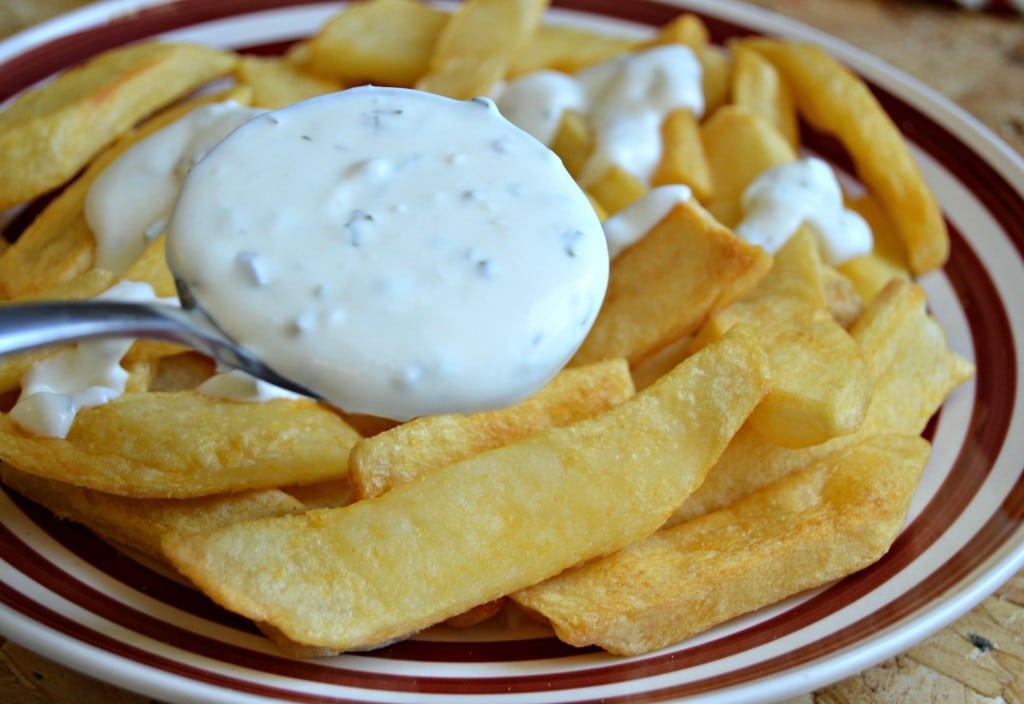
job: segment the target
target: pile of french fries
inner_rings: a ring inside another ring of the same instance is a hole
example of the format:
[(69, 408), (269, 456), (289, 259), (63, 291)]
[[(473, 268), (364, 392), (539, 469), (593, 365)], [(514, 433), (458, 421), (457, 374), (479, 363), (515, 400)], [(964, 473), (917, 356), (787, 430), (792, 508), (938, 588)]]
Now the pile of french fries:
[[(566, 643), (633, 655), (666, 646), (734, 617), (852, 573), (881, 558), (898, 534), (930, 451), (920, 432), (950, 392), (974, 373), (971, 364), (950, 350), (914, 276), (941, 267), (949, 252), (942, 215), (899, 133), (860, 79), (814, 46), (762, 37), (713, 46), (699, 17), (685, 13), (645, 41), (544, 23), (545, 0), (468, 0), (451, 13), (419, 0), (369, 0), (348, 6), (283, 57), (253, 57), (199, 46), (149, 43), (112, 50), (19, 98), (0, 115), (0, 210), (61, 190), (0, 258), (0, 296), (9, 301), (89, 299), (121, 280), (149, 282), (159, 296), (175, 295), (160, 239), (119, 275), (94, 267), (95, 240), (83, 215), (84, 196), (104, 167), (141, 139), (208, 101), (229, 100), (271, 108), (361, 83), (410, 86), (458, 98), (488, 95), (504, 80), (543, 68), (571, 72), (620, 54), (670, 42), (689, 46), (703, 65), (704, 115), (677, 109), (662, 124), (664, 154), (651, 185), (614, 166), (586, 187), (599, 216), (609, 217), (658, 184), (684, 183), (695, 193), (614, 260), (602, 314), (572, 363), (544, 389), (518, 406), (479, 414), (424, 417), (403, 424), (349, 415), (308, 399), (244, 403), (208, 397), (195, 388), (215, 372), (212, 361), (172, 344), (138, 340), (122, 362), (129, 375), (127, 392), (112, 402), (80, 411), (66, 439), (31, 436), (0, 413), (0, 472), (7, 486), (116, 544), (145, 554), (183, 575), (218, 603), (255, 621), (287, 653), (303, 658), (377, 647), (439, 623), (466, 627), (514, 607), (548, 623)], [(847, 200), (873, 226), (874, 252), (835, 268), (823, 261), (815, 235), (802, 226), (774, 256), (736, 237), (743, 191), (759, 174), (798, 155), (801, 122), (845, 145), (866, 192)], [(594, 144), (586, 117), (565, 113), (552, 147), (576, 175)], [(10, 409), (24, 374), (53, 349), (0, 359), (0, 383)], [(212, 95), (197, 88), (233, 76), (232, 86)]]

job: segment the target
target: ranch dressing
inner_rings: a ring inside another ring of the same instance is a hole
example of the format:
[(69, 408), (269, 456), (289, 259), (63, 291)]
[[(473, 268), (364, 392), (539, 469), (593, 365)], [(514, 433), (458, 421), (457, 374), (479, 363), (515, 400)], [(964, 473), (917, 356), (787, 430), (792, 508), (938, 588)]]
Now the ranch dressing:
[(680, 184), (671, 184), (653, 188), (640, 198), (602, 222), (610, 256), (613, 260), (623, 251), (641, 239), (678, 204), (686, 202), (691, 198), (692, 192), (687, 186)]
[(873, 238), (870, 227), (859, 214), (844, 207), (842, 191), (831, 167), (821, 159), (810, 157), (778, 165), (764, 172), (749, 185), (742, 196), (744, 218), (735, 231), (737, 235), (773, 253), (780, 249), (801, 224), (806, 224), (818, 237), (824, 257), (829, 264), (836, 265), (872, 252)]
[(580, 175), (580, 183), (586, 185), (600, 178), (612, 166), (618, 166), (648, 184), (662, 154), (661, 127), (666, 116), (675, 109), (688, 109), (699, 116), (704, 108), (701, 65), (690, 48), (675, 43), (622, 55), (587, 68), (572, 76), (551, 71), (540, 71), (524, 75), (508, 83), (499, 93), (496, 100), (502, 113), (543, 142), (550, 145), (564, 110), (575, 110), (584, 114), (594, 129), (594, 148)]
[(216, 144), (238, 126), (265, 111), (241, 106), (233, 102), (204, 105), (132, 146), (107, 167), (91, 186), (85, 200), (85, 218), (96, 238), (96, 266), (121, 275), (142, 253), (150, 242), (162, 233), (184, 179), (193, 166)]
[(169, 223), (167, 254), (172, 270), (187, 283), (197, 301), (232, 338), (261, 356), (272, 368), (346, 410), (402, 420), (424, 414), (492, 408), (516, 403), (542, 386), (572, 357), (597, 315), (607, 283), (608, 258), (603, 231), (588, 201), (552, 152), (503, 118), (489, 100), (458, 101), (407, 89), (364, 87), (324, 96), (249, 121), (221, 143), (189, 173)]
[[(83, 341), (72, 347), (62, 349), (52, 356), (33, 366), (21, 379), (21, 393), (9, 416), (18, 426), (34, 435), (61, 438), (66, 437), (79, 410), (109, 402), (123, 394), (129, 373), (119, 364), (134, 342), (133, 338), (112, 338)], [(94, 298), (98, 300), (113, 300), (131, 302), (178, 305), (177, 298), (161, 299), (156, 297), (151, 286), (146, 283), (122, 281)]]

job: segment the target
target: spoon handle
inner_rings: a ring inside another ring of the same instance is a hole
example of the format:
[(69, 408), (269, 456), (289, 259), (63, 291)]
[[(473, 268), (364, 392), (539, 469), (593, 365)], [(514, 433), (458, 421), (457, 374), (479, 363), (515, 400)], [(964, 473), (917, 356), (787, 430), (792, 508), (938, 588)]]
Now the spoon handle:
[(179, 310), (169, 306), (154, 306), (136, 303), (103, 301), (71, 301), (73, 302), (18, 304), (0, 306), (0, 356), (59, 344), (106, 337), (148, 337), (179, 342), (199, 348), (194, 338), (200, 333), (189, 333)]

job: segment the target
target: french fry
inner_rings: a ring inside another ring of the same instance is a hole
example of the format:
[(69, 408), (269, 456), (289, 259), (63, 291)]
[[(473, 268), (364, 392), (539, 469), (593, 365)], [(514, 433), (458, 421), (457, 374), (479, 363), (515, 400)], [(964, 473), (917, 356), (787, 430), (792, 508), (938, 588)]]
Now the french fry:
[(788, 87), (772, 64), (755, 51), (739, 41), (729, 45), (732, 55), (732, 68), (730, 88), (730, 102), (762, 117), (778, 131), (795, 151), (799, 146), (799, 130), (796, 110)]
[(426, 71), (436, 43), (449, 18), (448, 13), (416, 0), (370, 0), (349, 5), (336, 15), (303, 47), (300, 59), (304, 68), (315, 74), (337, 80), (346, 85), (369, 83), (411, 87)]
[(707, 205), (708, 210), (722, 223), (731, 228), (742, 220), (741, 198), (744, 191), (762, 172), (776, 165), (794, 160), (796, 155), (789, 143), (766, 121), (744, 109), (734, 106), (722, 106), (701, 124), (701, 135), (714, 189), (713, 196)]
[(853, 281), (843, 273), (822, 261), (821, 272), (822, 284), (827, 306), (833, 318), (843, 327), (848, 329), (859, 317), (863, 310), (863, 301)]
[(5, 167), (0, 173), (0, 211), (34, 198), (65, 183), (106, 146), (140, 120), (214, 78), (229, 73), (234, 62), (234, 55), (199, 45), (149, 42), (108, 51), (82, 65), (64, 72), (54, 80), (21, 96), (0, 113), (0, 161)]
[(574, 365), (625, 356), (633, 367), (673, 342), (696, 331), (708, 317), (727, 306), (757, 283), (771, 267), (771, 257), (760, 248), (742, 241), (720, 225), (692, 199), (678, 205), (657, 225), (638, 242), (624, 251), (612, 262), (608, 289), (602, 309), (593, 327), (573, 360)]
[[(532, 38), (538, 27), (549, 0), (466, 0), (455, 12), (440, 34), (430, 59), (427, 73), (417, 81), (416, 88), (458, 99), (468, 99), (489, 94), (497, 82), (505, 77), (513, 59)], [(490, 31), (500, 26), (501, 32)]]
[(628, 398), (634, 391), (628, 365), (620, 359), (564, 370), (545, 387), (522, 403), (507, 408), (468, 415), (450, 414), (422, 417), (358, 442), (349, 457), (349, 474), (357, 499), (379, 496), (397, 485), (484, 451), (510, 443), (550, 427), (559, 427), (596, 414)]
[(164, 536), (172, 532), (187, 533), (209, 530), (246, 520), (301, 512), (305, 508), (298, 500), (277, 489), (243, 492), (192, 499), (136, 499), (104, 493), (23, 472), (6, 465), (0, 465), (0, 476), (5, 484), (26, 497), (44, 506), (59, 517), (81, 523), (99, 536), (120, 546), (131, 548), (156, 561), (164, 562), (161, 544)]
[(600, 204), (606, 215), (613, 215), (645, 195), (648, 190), (646, 186), (633, 175), (617, 165), (610, 168), (601, 176), (587, 185), (587, 193)]
[(696, 197), (702, 202), (707, 201), (712, 191), (711, 173), (704, 150), (697, 119), (690, 110), (678, 109), (669, 113), (662, 126), (662, 157), (652, 178), (652, 185), (656, 186), (668, 184), (684, 184), (690, 187)]
[(567, 73), (574, 73), (584, 68), (633, 50), (639, 45), (635, 39), (608, 35), (566, 25), (542, 25), (538, 27), (530, 40), (513, 58), (507, 72), (509, 78), (545, 69)]
[(786, 479), (756, 493), (734, 505), (670, 529), (663, 530), (612, 555), (583, 564), (552, 579), (512, 595), (515, 602), (549, 620), (560, 639), (574, 646), (597, 645), (616, 654), (637, 655), (676, 642), (734, 617), (843, 577), (876, 561), (887, 552), (903, 525), (910, 501), (929, 456), (929, 444), (920, 437), (892, 435), (870, 438), (839, 450)]
[(333, 412), (310, 401), (275, 400), (264, 403), (237, 403), (208, 397), (195, 391), (127, 393), (108, 403), (80, 410), (66, 439), (30, 436), (19, 429), (6, 415), (0, 415), (0, 457), (23, 471), (108, 493), (143, 498), (190, 498), (224, 492), (312, 482), (346, 474), (349, 451), (359, 436)]
[(859, 177), (876, 196), (894, 225), (905, 247), (911, 271), (917, 276), (942, 266), (949, 254), (949, 238), (940, 208), (899, 130), (863, 81), (820, 48), (809, 44), (758, 38), (749, 40), (749, 45), (773, 63), (789, 84), (800, 114), (814, 127), (835, 137), (845, 146), (853, 161)]
[(587, 160), (593, 148), (593, 132), (584, 115), (574, 111), (565, 111), (562, 116), (557, 130), (550, 146), (553, 152), (559, 156), (567, 170), (574, 179), (578, 179)]
[(813, 234), (805, 228), (800, 229), (775, 256), (773, 268), (760, 283), (734, 304), (716, 315), (693, 341), (697, 348), (737, 324), (747, 324), (760, 333), (771, 364), (773, 389), (751, 416), (750, 424), (772, 442), (788, 447), (807, 447), (856, 431), (863, 421), (872, 393), (871, 375), (856, 342), (832, 316), (825, 304), (818, 247)]
[(722, 508), (785, 476), (832, 451), (869, 435), (887, 433), (918, 435), (950, 392), (973, 376), (973, 365), (948, 348), (941, 327), (927, 312), (924, 291), (918, 286), (902, 280), (894, 280), (872, 301), (850, 331), (868, 364), (874, 383), (871, 400), (863, 423), (856, 433), (836, 438), (820, 445), (797, 449), (786, 448), (768, 441), (748, 424), (739, 431), (703, 484), (668, 521), (670, 525)]
[(193, 100), (170, 108), (149, 119), (140, 127), (127, 133), (90, 163), (82, 175), (53, 200), (0, 258), (0, 295), (12, 299), (34, 293), (83, 273), (94, 265), (95, 238), (85, 219), (84, 205), (89, 189), (102, 172), (122, 154), (144, 138), (170, 124), (201, 105), (224, 100), (246, 101), (251, 92), (246, 89), (234, 89)]
[(729, 57), (720, 47), (709, 45), (696, 49), (696, 55), (702, 67), (702, 87), (704, 98), (704, 114), (709, 115), (727, 102), (732, 65)]
[(243, 56), (239, 60), (235, 69), (237, 80), (253, 89), (252, 105), (269, 109), (278, 109), (300, 101), (342, 89), (340, 81), (321, 77), (299, 68), (293, 63), (277, 57)]
[(282, 631), (291, 641), (348, 651), (390, 641), (537, 582), (587, 558), (608, 553), (654, 531), (675, 506), (699, 484), (706, 470), (768, 387), (763, 353), (751, 336), (739, 332), (697, 354), (650, 388), (595, 418), (552, 429), (433, 472), (370, 501), (293, 516), (249, 522), (208, 533), (166, 537), (163, 548), (177, 568), (217, 602)]
[(668, 44), (682, 44), (696, 50), (706, 47), (710, 40), (710, 34), (703, 20), (698, 16), (691, 13), (683, 13), (661, 27), (654, 38), (645, 44), (649, 46), (656, 46)]
[(894, 278), (909, 280), (911, 276), (907, 262), (905, 249), (893, 225), (874, 197), (868, 193), (850, 202), (847, 206), (862, 216), (871, 227), (873, 238), (873, 248), (871, 253), (851, 260), (841, 265), (838, 269), (850, 279), (863, 301), (869, 301)]

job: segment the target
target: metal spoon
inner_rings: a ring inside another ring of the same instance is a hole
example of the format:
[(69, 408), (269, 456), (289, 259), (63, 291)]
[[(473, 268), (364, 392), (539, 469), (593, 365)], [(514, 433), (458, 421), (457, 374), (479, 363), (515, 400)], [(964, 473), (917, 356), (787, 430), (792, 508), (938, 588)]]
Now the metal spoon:
[(223, 365), (240, 370), (274, 385), (314, 398), (320, 397), (308, 389), (278, 374), (252, 353), (231, 340), (194, 303), (186, 288), (179, 284), (180, 295), (185, 309), (179, 309), (169, 305), (108, 301), (71, 301), (0, 305), (0, 357), (13, 353), (27, 351), (57, 344), (100, 338), (142, 337), (177, 342), (209, 356)]

